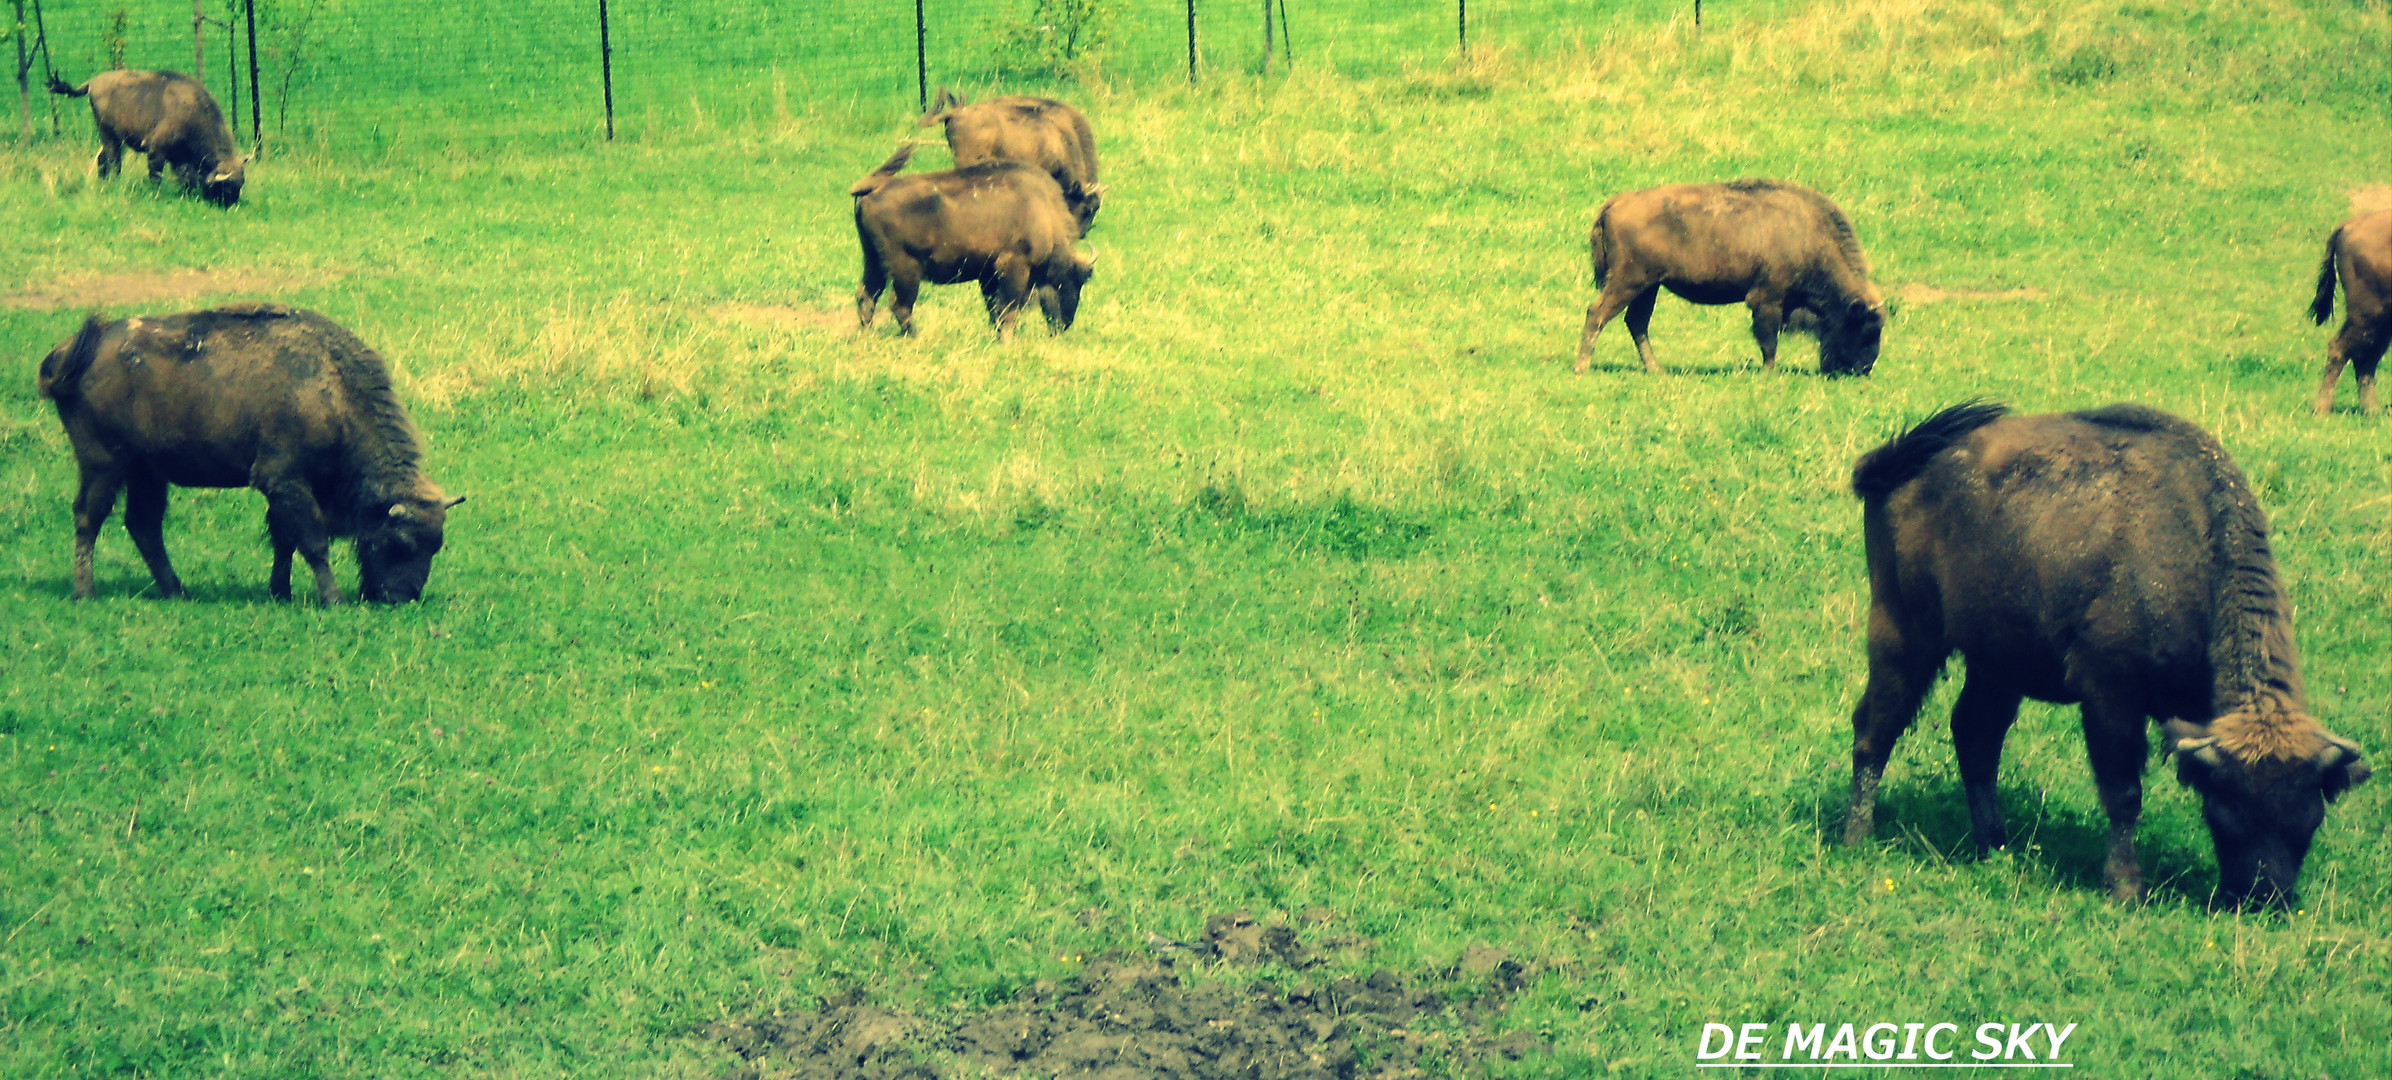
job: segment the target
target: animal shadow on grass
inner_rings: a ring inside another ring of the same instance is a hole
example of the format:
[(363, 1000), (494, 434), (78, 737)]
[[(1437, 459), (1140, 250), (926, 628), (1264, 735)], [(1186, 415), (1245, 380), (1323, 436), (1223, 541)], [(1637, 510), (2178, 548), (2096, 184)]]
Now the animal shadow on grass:
[[(290, 601), (275, 600), (268, 592), (265, 568), (260, 568), (254, 579), (196, 580), (187, 577), (183, 579), (184, 595), (170, 601), (160, 597), (155, 582), (146, 571), (137, 568), (114, 576), (103, 571), (95, 577), (96, 602), (125, 601), (172, 605), (266, 606), (292, 604), (315, 608), (313, 580), (303, 561), (296, 566), (293, 581), (294, 599)], [(71, 574), (35, 575), (25, 582), (31, 591), (62, 601), (73, 600), (73, 583)], [(353, 591), (354, 573), (343, 579), (344, 601), (359, 602)]]
[[(2029, 861), (2068, 887), (2096, 894), (2107, 893), (2101, 874), (2108, 850), (2108, 817), (2097, 807), (2061, 806), (2037, 797), (2025, 786), (2004, 783), (2000, 795), (2010, 857)], [(1929, 861), (1970, 862), (1979, 858), (1963, 792), (1956, 780), (1888, 781), (1880, 790), (1875, 820), (1877, 841), (1894, 841), (1903, 854)], [(2153, 818), (2163, 816), (2157, 804), (2169, 797), (2158, 782), (2175, 783), (2167, 771), (2155, 770), (2145, 776), (2145, 813), (2136, 839), (2151, 902), (2215, 906), (2216, 872), (2204, 832), (2197, 827), (2190, 835), (2199, 843), (2187, 845), (2183, 829), (2161, 827)], [(1840, 843), (1849, 796), (1849, 779), (1822, 790), (1815, 808), (1825, 841)]]

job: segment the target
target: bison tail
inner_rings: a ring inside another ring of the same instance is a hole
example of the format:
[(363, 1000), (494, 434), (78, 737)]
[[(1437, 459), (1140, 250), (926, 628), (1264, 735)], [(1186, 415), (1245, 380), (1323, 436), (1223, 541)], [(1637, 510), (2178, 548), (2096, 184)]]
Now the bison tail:
[(48, 88), (51, 93), (58, 95), (72, 97), (84, 97), (88, 95), (88, 87), (77, 87), (67, 84), (53, 72), (48, 79)]
[(1599, 289), (1605, 285), (1608, 274), (1608, 213), (1611, 205), (1607, 202), (1599, 211), (1591, 236), (1590, 251), (1594, 282)]
[(943, 123), (952, 111), (962, 106), (965, 102), (945, 86), (941, 86), (929, 109), (917, 122), (917, 127), (928, 127)]
[(95, 358), (107, 323), (103, 315), (95, 310), (87, 316), (85, 323), (70, 342), (51, 352), (43, 361), (38, 371), (37, 389), (41, 396), (61, 403), (78, 395), (80, 380)]
[(2320, 326), (2329, 320), (2333, 310), (2338, 258), (2342, 239), (2342, 229), (2338, 227), (2329, 237), (2320, 269), (2314, 298), (2309, 312)]
[(1855, 466), (1851, 485), (1857, 497), (1867, 501), (1881, 500), (1923, 471), (1930, 459), (1973, 431), (2002, 417), (2008, 410), (2006, 405), (1974, 399), (1946, 408), (1887, 443), (1862, 456)]
[(851, 185), (849, 195), (859, 198), (871, 194), (884, 186), (902, 170), (919, 147), (916, 143), (907, 143), (900, 146), (895, 153), (873, 172)]

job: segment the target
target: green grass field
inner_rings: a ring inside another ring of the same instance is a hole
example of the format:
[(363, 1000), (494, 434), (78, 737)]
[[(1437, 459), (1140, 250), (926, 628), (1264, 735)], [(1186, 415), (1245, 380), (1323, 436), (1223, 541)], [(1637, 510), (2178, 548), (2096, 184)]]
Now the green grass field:
[[(261, 498), (244, 491), (176, 493), (167, 537), (192, 599), (162, 603), (116, 522), (100, 542), (101, 601), (69, 602), (71, 454), (31, 373), (81, 309), (0, 304), (0, 713), (0, 1073), (12, 1077), (720, 1077), (730, 1060), (693, 1031), (849, 988), (911, 1010), (993, 1001), (1103, 950), (1196, 933), (1209, 912), (1328, 910), (1375, 945), (1357, 964), (1418, 971), (1483, 941), (1537, 962), (1540, 975), (1500, 1023), (1551, 1038), (1523, 1075), (1687, 1076), (1705, 1021), (2075, 1021), (2075, 1076), (2392, 1076), (2392, 783), (2362, 787), (2329, 812), (2293, 913), (2212, 911), (2215, 869), (2196, 799), (2155, 767), (2140, 841), (2154, 901), (2114, 907), (2098, 888), (2102, 820), (2072, 710), (2029, 705), (2004, 763), (2013, 852), (1973, 859), (1938, 693), (1891, 767), (1874, 847), (1838, 848), (1866, 593), (1851, 461), (1913, 420), (1974, 394), (2038, 412), (2133, 399), (2189, 415), (2224, 440), (2272, 513), (2315, 706), (2327, 723), (2392, 762), (2392, 498), (2383, 419), (2307, 411), (2328, 334), (2305, 316), (2324, 235), (2386, 174), (2392, 124), (2384, 2), (1830, 0), (1700, 31), (1656, 16), (1571, 47), (1374, 76), (1135, 81), (1084, 90), (1110, 186), (1081, 324), (998, 348), (969, 287), (931, 291), (916, 340), (851, 327), (857, 252), (844, 187), (914, 132), (906, 106), (786, 98), (590, 141), (500, 142), (409, 129), (384, 154), (269, 157), (236, 212), (90, 175), (90, 136), (0, 152), (0, 297), (203, 268), (343, 321), (388, 355), (458, 510), (424, 602), (395, 610), (270, 603)], [(1773, 174), (1825, 190), (1849, 211), (1897, 310), (1874, 378), (1822, 381), (1801, 339), (1764, 375), (1740, 312), (1663, 301), (1652, 328), (1668, 377), (1646, 377), (1615, 327), (1586, 378), (1566, 373), (1591, 288), (1584, 235), (1603, 197), (1657, 182)]]

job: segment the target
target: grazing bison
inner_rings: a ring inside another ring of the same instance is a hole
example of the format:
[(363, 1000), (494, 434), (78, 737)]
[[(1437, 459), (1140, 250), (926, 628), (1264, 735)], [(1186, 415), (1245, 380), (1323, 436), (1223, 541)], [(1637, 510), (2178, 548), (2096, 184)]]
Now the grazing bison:
[(400, 603), (420, 597), (450, 509), (465, 500), (447, 497), (420, 471), (417, 431), (393, 392), (382, 359), (350, 333), (317, 313), (270, 304), (238, 304), (197, 312), (105, 322), (95, 312), (72, 339), (53, 350), (39, 367), (38, 390), (54, 401), (76, 455), (81, 479), (75, 506), (75, 595), (93, 597), (93, 544), (121, 489), (127, 489), (125, 525), (164, 597), (184, 591), (168, 560), (161, 532), (170, 486), (255, 488), (265, 495), (275, 559), (269, 592), (278, 599), (289, 599), (292, 553), (298, 551), (313, 569), (319, 600), (333, 605), (342, 599), (326, 558), (331, 536), (355, 537), (362, 596), (375, 602)]
[(1765, 368), (1774, 366), (1781, 327), (1818, 330), (1821, 343), (1820, 367), (1823, 374), (1868, 374), (1877, 360), (1884, 317), (1882, 298), (1868, 280), (1869, 266), (1846, 216), (1824, 197), (1803, 187), (1772, 180), (1752, 179), (1728, 183), (1663, 186), (1613, 197), (1599, 211), (1590, 239), (1594, 277), (1602, 292), (1589, 309), (1573, 371), (1587, 372), (1598, 333), (1624, 309), (1627, 327), (1647, 372), (1660, 372), (1646, 332), (1657, 295), (1663, 287), (1694, 304), (1747, 304)]
[(1883, 766), (1952, 651), (1966, 657), (1966, 680), (1952, 714), (1951, 729), (1976, 841), (1987, 850), (2006, 844), (1995, 783), (2001, 749), (2022, 698), (2079, 704), (2097, 790), (2112, 825), (2104, 878), (2119, 899), (2138, 898), (2143, 884), (2132, 841), (2141, 805), (2147, 718), (2163, 720), (2163, 748), (2176, 757), (2179, 779), (2200, 794), (2217, 855), (2222, 898), (2233, 903), (2288, 899), (2327, 803), (2370, 775), (2358, 746), (2321, 726), (2308, 710), (2294, 646), (2291, 606), (2275, 570), (2264, 513), (2222, 447), (2198, 427), (2168, 414), (2130, 404), (2077, 413), (2005, 418), (2001, 406), (1973, 403), (1945, 410), (1858, 460), (1852, 485), (1862, 501), (1872, 600), (1868, 626), (1869, 681), (1854, 715), (1854, 778), (1844, 842), (1867, 841)]
[(126, 147), (147, 154), (149, 176), (154, 182), (169, 164), (187, 185), (199, 188), (206, 199), (228, 208), (238, 202), (245, 175), (245, 161), (216, 101), (200, 82), (185, 75), (166, 71), (112, 70), (97, 74), (81, 87), (70, 86), (52, 74), (49, 88), (54, 94), (89, 98), (102, 146), (96, 165), (101, 178), (117, 174)]
[(870, 328), (880, 294), (893, 283), (892, 313), (904, 334), (912, 334), (912, 311), (921, 283), (952, 284), (976, 280), (1001, 342), (1009, 339), (1022, 302), (1036, 289), (1050, 326), (1058, 333), (1069, 328), (1075, 318), (1082, 287), (1091, 278), (1095, 255), (1075, 252), (1076, 227), (1054, 180), (1037, 168), (1010, 160), (991, 161), (944, 172), (898, 176), (915, 148), (908, 144), (851, 188), (864, 269), (857, 295), (859, 327)]
[(1095, 142), (1090, 124), (1081, 111), (1067, 104), (1042, 97), (1006, 96), (968, 104), (942, 86), (932, 110), (918, 121), (919, 128), (943, 123), (955, 166), (959, 169), (994, 160), (1020, 161), (1046, 171), (1056, 182), (1077, 223), (1080, 235), (1085, 235), (1102, 203)]
[(2311, 311), (2320, 326), (2332, 315), (2335, 282), (2339, 277), (2345, 297), (2345, 323), (2329, 346), (2327, 363), (2313, 409), (2319, 416), (2331, 411), (2335, 387), (2345, 363), (2355, 364), (2362, 410), (2372, 414), (2379, 410), (2375, 387), (2375, 371), (2392, 338), (2392, 211), (2379, 211), (2344, 221), (2328, 239)]

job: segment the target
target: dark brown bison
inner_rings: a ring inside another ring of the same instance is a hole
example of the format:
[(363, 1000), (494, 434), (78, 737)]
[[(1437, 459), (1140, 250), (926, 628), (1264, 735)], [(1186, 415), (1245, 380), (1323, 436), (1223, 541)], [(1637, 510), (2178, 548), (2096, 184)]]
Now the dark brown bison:
[(238, 304), (198, 312), (106, 322), (95, 312), (72, 339), (53, 350), (39, 367), (38, 390), (54, 402), (77, 457), (81, 483), (75, 503), (75, 595), (93, 597), (93, 545), (122, 488), (127, 491), (125, 525), (164, 597), (184, 592), (161, 540), (169, 487), (254, 487), (265, 495), (275, 558), (269, 592), (289, 599), (293, 551), (306, 557), (325, 605), (342, 599), (326, 558), (330, 537), (354, 536), (363, 597), (388, 604), (418, 599), (441, 543), (447, 512), (464, 499), (446, 497), (420, 470), (417, 431), (391, 389), (383, 360), (352, 334), (317, 313), (270, 304)]
[(245, 176), (245, 161), (215, 99), (198, 80), (169, 71), (110, 70), (97, 74), (81, 87), (70, 86), (53, 75), (49, 86), (53, 93), (73, 97), (88, 97), (103, 147), (96, 158), (99, 175), (106, 178), (118, 173), (126, 147), (147, 155), (149, 176), (155, 181), (170, 164), (186, 185), (198, 188), (206, 199), (226, 207), (238, 203)]
[(1016, 161), (996, 160), (944, 172), (898, 175), (915, 148), (908, 144), (851, 188), (864, 269), (857, 295), (859, 327), (870, 328), (882, 289), (895, 286), (890, 310), (904, 334), (912, 334), (912, 312), (921, 283), (952, 284), (976, 280), (1001, 341), (1008, 341), (1024, 300), (1036, 289), (1049, 324), (1057, 333), (1069, 328), (1075, 318), (1082, 288), (1091, 276), (1096, 257), (1073, 249), (1078, 232), (1056, 184), (1044, 171)]
[(1950, 723), (1976, 841), (1989, 850), (2006, 844), (1995, 783), (2001, 749), (2022, 698), (2079, 704), (2097, 790), (2112, 825), (2104, 878), (2118, 898), (2133, 899), (2143, 890), (2133, 839), (2141, 805), (2147, 718), (2163, 720), (2163, 747), (2177, 758), (2179, 779), (2200, 794), (2216, 851), (2223, 900), (2281, 901), (2290, 895), (2326, 805), (2370, 775), (2357, 745), (2323, 728), (2308, 710), (2296, 655), (2290, 604), (2274, 568), (2265, 515), (2223, 448), (2200, 428), (2168, 414), (2130, 404), (2077, 413), (2005, 418), (2001, 406), (1973, 403), (1947, 409), (1858, 460), (1852, 486), (1862, 500), (1872, 599), (1868, 628), (1869, 681), (1854, 715), (1854, 779), (1844, 841), (1858, 845), (1871, 837), (1878, 784), (1891, 751), (1952, 651), (1966, 657), (1966, 678)]
[(957, 169), (995, 160), (1020, 161), (1046, 171), (1057, 183), (1084, 236), (1101, 206), (1103, 193), (1092, 129), (1085, 115), (1075, 107), (1049, 99), (1020, 96), (1005, 96), (968, 104), (942, 86), (931, 111), (917, 121), (920, 128), (942, 123)]
[(1711, 305), (1742, 303), (1749, 307), (1764, 366), (1774, 367), (1781, 328), (1816, 329), (1821, 341), (1820, 367), (1823, 374), (1868, 374), (1877, 360), (1885, 314), (1881, 296), (1868, 280), (1869, 266), (1848, 220), (1836, 206), (1815, 191), (1774, 180), (1751, 179), (1722, 184), (1669, 185), (1616, 196), (1600, 209), (1590, 239), (1594, 277), (1602, 292), (1589, 309), (1573, 371), (1588, 371), (1596, 338), (1605, 325), (1624, 310), (1628, 329), (1647, 372), (1660, 372), (1646, 333), (1656, 298), (1663, 287), (1693, 303)]
[(2328, 347), (2328, 359), (2313, 408), (2319, 416), (2331, 411), (2335, 387), (2346, 362), (2355, 365), (2362, 410), (2371, 414), (2379, 410), (2375, 387), (2375, 371), (2392, 338), (2392, 211), (2378, 211), (2344, 221), (2328, 239), (2311, 311), (2320, 326), (2331, 317), (2336, 279), (2341, 282), (2345, 300), (2345, 323)]

